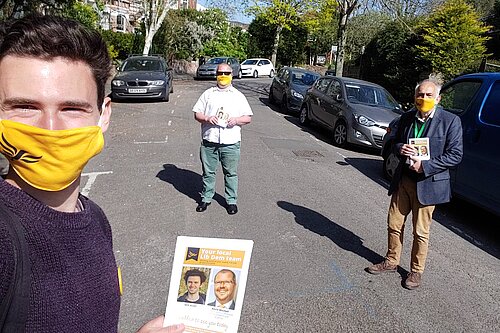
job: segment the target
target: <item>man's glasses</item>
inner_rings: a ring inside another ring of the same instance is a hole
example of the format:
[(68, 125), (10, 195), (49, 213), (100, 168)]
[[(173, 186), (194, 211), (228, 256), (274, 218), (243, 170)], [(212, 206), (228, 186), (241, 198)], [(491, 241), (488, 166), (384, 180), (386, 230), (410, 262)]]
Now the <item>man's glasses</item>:
[(232, 72), (230, 71), (217, 71), (216, 74), (218, 76), (223, 75), (228, 76), (232, 74)]

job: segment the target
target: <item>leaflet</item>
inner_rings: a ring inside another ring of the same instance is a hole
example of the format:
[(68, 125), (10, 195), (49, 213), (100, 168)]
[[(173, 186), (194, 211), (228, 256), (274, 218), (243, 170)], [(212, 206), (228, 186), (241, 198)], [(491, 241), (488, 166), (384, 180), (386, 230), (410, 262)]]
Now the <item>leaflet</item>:
[(430, 158), (430, 150), (429, 139), (428, 137), (425, 137), (421, 138), (410, 138), (408, 143), (412, 145), (417, 149), (417, 153), (414, 157), (421, 160), (429, 160)]
[(251, 240), (224, 239), (178, 236), (177, 240), (165, 315), (164, 326), (184, 323), (186, 333), (237, 333), (241, 313), (253, 243)]
[(224, 111), (223, 107), (220, 107), (217, 111), (216, 115), (218, 119), (218, 126), (225, 128), (227, 127), (229, 118), (229, 113)]

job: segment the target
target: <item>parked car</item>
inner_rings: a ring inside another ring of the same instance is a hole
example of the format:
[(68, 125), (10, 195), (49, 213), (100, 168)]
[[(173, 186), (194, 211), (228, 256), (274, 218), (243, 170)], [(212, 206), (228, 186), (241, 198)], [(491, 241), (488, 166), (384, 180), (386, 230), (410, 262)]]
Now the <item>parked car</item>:
[[(461, 76), (445, 84), (441, 91), (441, 100), (440, 104), (445, 110), (457, 114), (461, 119), (463, 130), (463, 146), (464, 152), (462, 162), (456, 167), (450, 170), (452, 192), (457, 196), (500, 216), (500, 150), (498, 146), (498, 139), (500, 135), (500, 111), (498, 107), (500, 103), (500, 73), (478, 73)], [(390, 125), (391, 129), (384, 141), (384, 147), (382, 151), (384, 159), (384, 174), (391, 179), (396, 166), (390, 159), (398, 158), (392, 154), (393, 134), (397, 128), (397, 121)]]
[(310, 120), (333, 131), (333, 142), (338, 146), (344, 146), (349, 143), (372, 148), (381, 149), (383, 139), (390, 122), (401, 113), (401, 108), (394, 98), (382, 87), (376, 84), (352, 78), (325, 76), (316, 81), (314, 85), (308, 91), (302, 105), (300, 116), (300, 123), (306, 125)]
[(230, 57), (214, 57), (216, 58), (211, 58), (207, 60), (204, 64), (199, 66), (196, 73), (196, 79), (209, 78), (216, 78), (216, 70), (218, 65), (224, 63), (228, 64), (232, 69), (232, 73), (233, 77), (240, 79), (242, 76), (241, 66), (239, 62), (236, 58)]
[(269, 90), (269, 103), (280, 103), (283, 113), (293, 112), (298, 114), (306, 92), (320, 76), (320, 74), (300, 68), (292, 67), (283, 67), (274, 78)]
[(158, 56), (131, 56), (125, 60), (119, 68), (117, 73), (111, 82), (111, 96), (113, 100), (128, 99), (157, 99), (165, 101), (169, 101), (169, 96), (173, 91), (173, 71), (162, 57)]
[(260, 76), (268, 76), (272, 78), (275, 74), (275, 70), (274, 66), (270, 60), (262, 58), (251, 58), (253, 59), (248, 59), (241, 63), (241, 68), (243, 77), (247, 76), (251, 76), (257, 78)]

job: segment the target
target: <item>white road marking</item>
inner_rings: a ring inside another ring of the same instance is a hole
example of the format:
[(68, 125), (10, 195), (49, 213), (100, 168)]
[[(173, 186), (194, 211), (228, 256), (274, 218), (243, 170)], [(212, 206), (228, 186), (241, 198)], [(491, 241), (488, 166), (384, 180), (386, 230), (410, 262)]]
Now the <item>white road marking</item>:
[(88, 195), (90, 191), (91, 187), (95, 181), (98, 175), (110, 174), (114, 173), (111, 171), (108, 171), (104, 172), (98, 172), (82, 173), (82, 176), (88, 176), (88, 178), (87, 182), (81, 192), (83, 195), (88, 196)]
[(174, 108), (171, 112), (172, 115), (175, 111)]
[(164, 141), (135, 141), (132, 143), (137, 144), (161, 144), (168, 143), (168, 136), (167, 134)]
[(336, 153), (342, 157), (342, 158), (347, 159), (347, 157), (342, 154), (338, 152)]
[(168, 121), (168, 124), (166, 125), (171, 126), (172, 122), (173, 121)]

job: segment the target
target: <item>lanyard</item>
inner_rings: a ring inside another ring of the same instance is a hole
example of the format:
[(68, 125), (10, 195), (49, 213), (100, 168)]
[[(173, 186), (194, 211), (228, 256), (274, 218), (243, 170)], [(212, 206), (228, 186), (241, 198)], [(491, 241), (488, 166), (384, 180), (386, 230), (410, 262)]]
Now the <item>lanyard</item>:
[(420, 138), (422, 136), (425, 126), (426, 123), (424, 121), (421, 126), (419, 130), (418, 127), (418, 123), (420, 123), (416, 120), (415, 119), (414, 128), (414, 137), (416, 138)]

